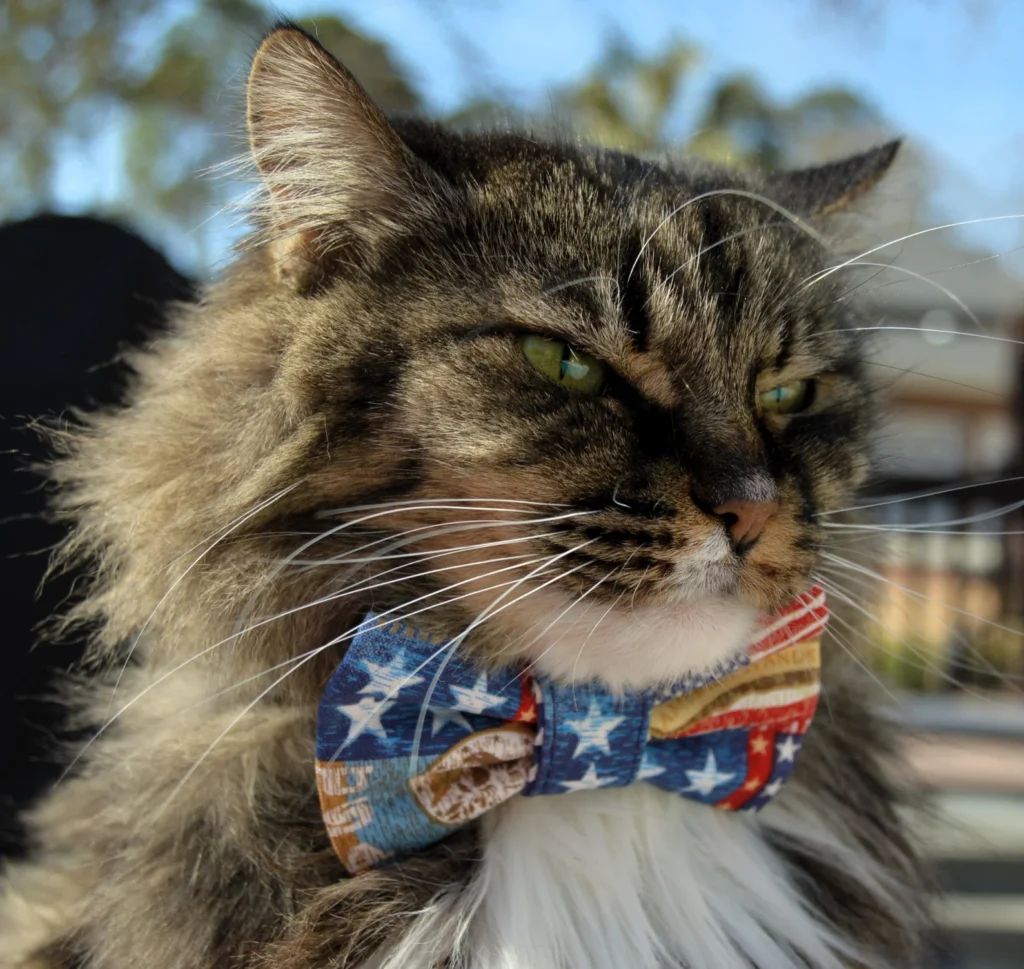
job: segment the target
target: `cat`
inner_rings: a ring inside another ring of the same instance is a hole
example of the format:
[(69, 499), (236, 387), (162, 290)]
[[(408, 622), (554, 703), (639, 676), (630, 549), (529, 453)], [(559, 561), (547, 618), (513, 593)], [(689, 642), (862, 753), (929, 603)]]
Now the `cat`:
[[(96, 671), (67, 685), (69, 709), (94, 732), (60, 784), (29, 813), (35, 851), (6, 872), (0, 904), (0, 963), (25, 969), (262, 969), (464, 967), (471, 969), (907, 967), (918, 963), (925, 924), (922, 870), (902, 824), (891, 728), (874, 717), (866, 694), (825, 643), (824, 699), (792, 779), (761, 813), (726, 812), (644, 783), (544, 797), (513, 796), (444, 838), (350, 876), (328, 837), (315, 780), (318, 703), (367, 612), (408, 621), (431, 642), (457, 644), (458, 660), (482, 675), (517, 664), (566, 689), (592, 681), (617, 698), (691, 678), (713, 683), (766, 619), (808, 590), (824, 539), (819, 514), (842, 507), (866, 476), (875, 403), (863, 371), (858, 323), (822, 233), (891, 167), (897, 143), (821, 167), (760, 177), (699, 163), (663, 163), (519, 133), (459, 134), (420, 120), (389, 122), (336, 60), (301, 29), (280, 25), (256, 52), (248, 84), (249, 142), (264, 187), (253, 242), (197, 303), (176, 309), (169, 332), (135, 355), (127, 406), (90, 415), (59, 438), (58, 509), (76, 525), (63, 559), (91, 562), (92, 586), (67, 621), (94, 626)], [(357, 729), (374, 730), (372, 702)]]

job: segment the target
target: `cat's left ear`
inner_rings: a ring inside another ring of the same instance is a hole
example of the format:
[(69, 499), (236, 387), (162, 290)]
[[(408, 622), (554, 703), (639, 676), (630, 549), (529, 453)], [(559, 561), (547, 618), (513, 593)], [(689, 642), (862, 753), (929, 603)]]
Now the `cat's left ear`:
[(248, 127), (251, 151), (267, 191), (268, 204), (263, 219), (279, 271), (302, 282), (322, 269), (325, 260), (342, 249), (374, 245), (386, 233), (399, 228), (415, 203), (416, 159), (386, 118), (348, 71), (312, 37), (297, 27), (286, 25), (273, 30), (261, 44), (253, 60), (247, 87)]
[(768, 180), (769, 187), (780, 201), (804, 216), (825, 216), (843, 210), (873, 187), (886, 173), (893, 163), (901, 144), (900, 140), (893, 140), (881, 146), (845, 159), (819, 166), (771, 175)]

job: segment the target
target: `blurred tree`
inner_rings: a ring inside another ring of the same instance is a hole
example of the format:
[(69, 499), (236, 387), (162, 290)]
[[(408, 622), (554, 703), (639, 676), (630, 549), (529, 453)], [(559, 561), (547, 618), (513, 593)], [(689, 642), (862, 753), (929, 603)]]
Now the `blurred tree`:
[[(130, 215), (134, 222), (166, 222), (180, 232), (200, 224), (224, 190), (218, 180), (195, 177), (196, 173), (239, 152), (243, 140), (235, 112), (228, 118), (222, 95), (238, 93), (246, 61), (269, 22), (267, 8), (256, 0), (168, 3), (163, 0), (5, 0), (0, 5), (0, 217), (15, 217), (54, 207), (59, 194), (73, 194), (78, 169), (86, 168), (89, 186), (101, 186), (102, 198), (89, 200), (91, 207), (112, 215)], [(419, 97), (384, 45), (359, 33), (334, 16), (319, 16), (303, 23), (349, 64), (373, 96), (390, 110), (416, 110)], [(223, 131), (235, 131), (236, 137), (223, 137)]]
[(811, 163), (840, 155), (886, 135), (881, 114), (856, 93), (840, 88), (815, 90), (787, 104), (773, 99), (753, 78), (745, 74), (728, 74), (715, 82), (692, 114), (695, 120), (689, 127), (681, 117), (702, 61), (701, 52), (691, 44), (675, 40), (653, 56), (642, 56), (622, 38), (612, 37), (601, 58), (584, 78), (553, 93), (549, 116), (517, 111), (496, 96), (472, 101), (445, 119), (466, 129), (513, 121), (518, 116), (540, 130), (572, 130), (588, 141), (643, 154), (687, 151), (718, 162), (765, 170)]
[(671, 43), (662, 53), (649, 58), (642, 57), (621, 38), (614, 38), (608, 45), (602, 58), (582, 82), (560, 92), (555, 99), (555, 113), (572, 122), (589, 140), (637, 152), (649, 152), (665, 148), (670, 140), (668, 126), (688, 78), (700, 62), (700, 54), (694, 46), (680, 42)]
[(681, 148), (714, 160), (752, 168), (767, 169), (807, 163), (845, 151), (850, 143), (864, 142), (867, 136), (880, 134), (884, 124), (874, 108), (854, 92), (839, 88), (816, 90), (787, 104), (774, 100), (747, 74), (730, 74), (716, 81), (707, 94), (692, 131), (680, 130), (677, 123), (684, 98), (702, 57), (693, 46), (678, 41), (668, 44), (661, 53), (645, 58), (618, 37), (610, 42), (602, 59), (582, 82), (558, 93), (554, 111), (588, 139), (632, 151), (662, 152)]

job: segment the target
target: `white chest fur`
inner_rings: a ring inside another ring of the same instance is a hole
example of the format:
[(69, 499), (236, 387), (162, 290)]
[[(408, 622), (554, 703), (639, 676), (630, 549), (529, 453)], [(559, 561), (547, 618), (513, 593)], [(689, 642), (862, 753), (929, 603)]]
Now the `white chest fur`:
[[(515, 798), (486, 816), (483, 863), (472, 886), (437, 900), (421, 917), (400, 948), (381, 964), (387, 969), (426, 969), (454, 950), (452, 965), (465, 969), (751, 969), (840, 968), (851, 950), (798, 895), (784, 860), (765, 841), (759, 818), (711, 809), (640, 783), (630, 787), (549, 797)], [(785, 811), (783, 804), (773, 804), (771, 811)]]

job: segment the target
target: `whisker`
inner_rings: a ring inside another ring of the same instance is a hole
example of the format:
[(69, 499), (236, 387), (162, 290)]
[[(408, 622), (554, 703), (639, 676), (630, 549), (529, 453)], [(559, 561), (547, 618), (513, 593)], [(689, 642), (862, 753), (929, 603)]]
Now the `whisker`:
[[(395, 584), (461, 567), (455, 565), (426, 571), (410, 576), (404, 576), (388, 581), (369, 584), (357, 584), (283, 611), (259, 621), (206, 647), (163, 674), (147, 686), (131, 700), (121, 707), (117, 713), (107, 719), (78, 755), (77, 760), (89, 745), (93, 742), (137, 702), (171, 676), (219, 647), (263, 626), (314, 607), (351, 595), (368, 592), (380, 587)], [(506, 571), (543, 561), (544, 557), (534, 557), (525, 562), (521, 562), (466, 579), (448, 586), (441, 592)], [(485, 564), (503, 559), (492, 559), (474, 563), (467, 563), (465, 567), (478, 564)], [(511, 556), (517, 559), (527, 556)]]
[(730, 234), (700, 249), (696, 254), (692, 256), (659, 281), (645, 301), (644, 305), (645, 309), (657, 293), (662, 289), (680, 272), (684, 270), (707, 253), (720, 246), (756, 231), (772, 228), (787, 227), (789, 223), (783, 222), (769, 222), (746, 228)]
[(247, 512), (243, 513), (221, 528), (216, 530), (176, 555), (163, 567), (165, 570), (176, 562), (204, 544), (227, 530), (232, 530), (249, 518), (284, 497), (303, 483), (305, 479), (303, 478), (272, 495)]
[[(104, 722), (81, 748), (62, 773), (61, 780), (70, 772), (96, 740), (115, 722), (137, 702), (167, 679), (214, 650), (261, 627), (302, 611), (352, 595), (367, 592), (384, 585), (410, 580), (460, 567), (455, 565), (375, 584), (366, 585), (381, 576), (405, 567), (404, 563), (352, 586), (348, 586), (306, 603), (288, 609), (253, 623), (202, 649), (160, 676), (124, 705), (114, 715), (108, 715)], [(530, 558), (527, 554), (485, 560), (475, 563), (467, 563), (465, 567), (486, 562), (525, 558), (530, 561), (517, 563), (519, 568), (541, 560), (536, 557)], [(459, 553), (471, 547), (467, 546), (421, 556), (423, 561)], [(484, 543), (489, 546), (505, 544), (501, 542)], [(474, 578), (486, 577), (494, 573), (490, 572)], [(526, 536), (527, 541), (539, 536)]]
[(1003, 478), (995, 480), (909, 493), (864, 504), (820, 512), (814, 517), (822, 517), (860, 511), (878, 507), (912, 501), (922, 500), (971, 489), (1024, 481), (1024, 475)]
[[(600, 625), (621, 601), (627, 590), (623, 590), (609, 606), (594, 625), (583, 641), (575, 658), (570, 679), (573, 691), (573, 702), (576, 703), (575, 694), (576, 672), (581, 657), (586, 646)], [(620, 575), (625, 571), (632, 559), (640, 550), (640, 545), (627, 556), (627, 557), (618, 571)], [(638, 585), (642, 584), (647, 573), (646, 569)], [(632, 594), (635, 600), (636, 586)]]
[(316, 512), (315, 517), (322, 518), (335, 517), (339, 515), (375, 510), (381, 508), (409, 508), (440, 503), (449, 504), (460, 504), (484, 503), (549, 507), (569, 507), (564, 503), (530, 501), (523, 499), (468, 497), (456, 498), (433, 498), (407, 499), (323, 510)]
[(773, 200), (757, 193), (739, 189), (718, 189), (702, 193), (682, 203), (670, 212), (656, 227), (644, 241), (627, 275), (627, 283), (631, 278), (647, 247), (659, 231), (673, 218), (690, 205), (707, 198), (726, 195), (744, 197), (760, 203), (770, 208), (786, 218), (795, 226), (801, 229), (822, 246), (827, 248), (827, 240), (798, 215)]
[(985, 333), (986, 329), (978, 318), (962, 299), (946, 287), (925, 275), (910, 269), (897, 265), (875, 262), (858, 261), (849, 266), (865, 266), (889, 270), (902, 273), (912, 278), (923, 282), (933, 287), (949, 298), (975, 325), (981, 331)]
[[(441, 675), (455, 649), (464, 642), (467, 636), (483, 622), (533, 594), (585, 567), (587, 563), (582, 563), (577, 566), (553, 577), (540, 585), (513, 599), (496, 609), (493, 607), (524, 582), (529, 580), (534, 574), (529, 574), (503, 593), (474, 619), (466, 629), (450, 642), (451, 651), (436, 672), (426, 693), (417, 723), (414, 746), (411, 756), (413, 762), (418, 755), (419, 742), (425, 722), (426, 712)], [(596, 542), (596, 537), (553, 556), (546, 567)]]
[(826, 272), (810, 282), (805, 283), (803, 289), (819, 282), (827, 276), (870, 255), (902, 242), (924, 235), (943, 230), (963, 226), (991, 222), (1024, 218), (1023, 214), (1011, 214), (1013, 215), (996, 216), (953, 222), (931, 227), (913, 232), (874, 247), (863, 252), (834, 267), (830, 267)]
[(154, 607), (152, 611), (143, 623), (129, 648), (119, 671), (112, 689), (106, 712), (108, 715), (119, 686), (134, 654), (146, 630), (161, 607), (197, 565), (221, 542), (237, 529), (268, 507), (294, 490), (302, 482), (295, 482), (259, 504), (249, 512), (239, 517), (228, 527), (206, 548), (191, 563), (173, 582)]
[[(523, 647), (524, 651), (537, 642), (555, 625), (567, 614), (610, 578), (614, 575), (622, 572), (625, 566), (617, 566), (569, 603), (566, 607)], [(538, 656), (521, 671), (520, 675), (524, 675), (537, 665), (537, 663), (566, 636), (569, 630), (568, 628)], [(505, 648), (510, 648), (527, 634), (525, 633)], [(569, 627), (570, 628), (577, 623), (573, 622)]]
[(863, 566), (826, 552), (821, 552), (822, 557), (859, 573), (868, 575), (897, 589), (915, 598), (926, 601), (933, 602), (952, 612), (962, 615), (1016, 636), (1024, 636), (1024, 631), (990, 620), (918, 591), (902, 585), (889, 578)]
[[(891, 698), (895, 704), (898, 700), (885, 684), (867, 665), (857, 654), (857, 651), (853, 644), (841, 637), (837, 630), (830, 624), (827, 632), (830, 637), (834, 639), (847, 656)], [(832, 589), (827, 589), (829, 595), (834, 594)], [(827, 584), (822, 582), (823, 587)]]
[[(921, 662), (914, 663), (904, 656), (899, 658), (911, 666), (924, 672), (933, 672), (949, 684), (979, 699), (985, 699), (984, 695), (978, 693), (956, 679), (944, 670), (938, 662), (929, 662), (927, 655), (923, 653), (909, 641), (903, 641), (902, 646)], [(852, 596), (841, 591), (833, 581), (830, 593), (845, 602), (883, 630), (887, 629), (884, 622), (860, 604), (856, 602)], [(840, 616), (833, 617), (855, 633), (864, 637), (872, 647), (878, 647), (866, 634), (858, 630)], [(996, 668), (982, 669), (965, 665), (964, 669), (971, 672), (1000, 675)], [(965, 639), (943, 623), (958, 642), (967, 649), (971, 649), (970, 645)], [(984, 661), (984, 657), (978, 657)]]
[[(365, 619), (358, 626), (310, 651), (283, 674), (277, 678), (240, 712), (208, 746), (175, 786), (158, 810), (155, 817), (159, 818), (170, 803), (228, 733), (274, 689), (303, 665), (325, 650), (355, 636), (365, 625)], [(411, 616), (436, 607), (490, 590), (490, 589), (472, 591), (441, 603), (435, 603), (391, 621), (403, 621)], [(378, 615), (378, 620), (389, 614), (398, 611), (410, 602)], [(387, 696), (375, 710), (379, 711), (388, 698)], [(498, 588), (512, 583), (502, 583), (491, 588)], [(420, 669), (434, 657), (430, 657), (417, 669)], [(442, 649), (446, 649), (451, 644), (446, 644)], [(371, 718), (377, 711), (371, 711)], [(389, 697), (395, 695), (393, 690)], [(415, 671), (408, 676), (414, 675)]]
[(1006, 337), (1002, 337), (986, 333), (915, 326), (889, 325), (872, 325), (868, 326), (840, 328), (828, 331), (832, 333), (886, 331), (905, 331), (919, 333), (935, 333), (975, 339), (989, 340), (1014, 345), (1024, 345), (1024, 341)]
[[(896, 371), (906, 375), (913, 374), (924, 378), (967, 389), (998, 398), (1002, 397), (999, 393), (979, 386), (954, 380), (911, 368), (904, 368), (868, 359), (862, 358), (864, 364)], [(888, 386), (892, 387), (899, 378), (895, 378)]]
[[(1003, 673), (972, 645), (966, 636), (939, 618), (939, 621), (953, 640), (980, 661), (981, 666), (961, 662), (960, 667), (967, 672), (979, 674), (991, 675), (1006, 681), (1009, 686), (1016, 691), (1016, 687), (1008, 681), (1020, 678), (1007, 673)], [(865, 577), (838, 570), (838, 574), (848, 581), (859, 581), (862, 589), (870, 581), (875, 581)], [(902, 640), (901, 644), (915, 655), (925, 660), (929, 659), (920, 649), (907, 640)], [(884, 623), (876, 617), (872, 616), (873, 621), (884, 631), (888, 631)], [(821, 571), (833, 574), (836, 567), (823, 566)], [(905, 608), (898, 606), (905, 619), (911, 620)], [(934, 669), (941, 673), (941, 669), (937, 666), (928, 665), (928, 669)], [(853, 594), (847, 587), (846, 594)], [(956, 685), (964, 686), (957, 681)]]
[(933, 529), (922, 526), (911, 525), (906, 527), (863, 525), (844, 525), (825, 523), (820, 523), (825, 527), (841, 532), (846, 532), (850, 533), (848, 537), (854, 537), (855, 533), (868, 532), (875, 534), (936, 535), (959, 536), (977, 536), (1000, 537), (1024, 534), (1024, 530), (1007, 530), (985, 531), (965, 529), (960, 530), (952, 529)]
[[(394, 556), (371, 555), (363, 559), (355, 558), (355, 554), (387, 542), (396, 535), (424, 537), (420, 533), (430, 532), (429, 538), (440, 537), (444, 535), (489, 528), (543, 524), (596, 514), (596, 511), (579, 511), (555, 516), (514, 521), (489, 519), (478, 519), (460, 520), (453, 522), (438, 522), (412, 528), (399, 533), (390, 533), (381, 538), (345, 552), (340, 555), (321, 559), (292, 559), (280, 560), (288, 564), (303, 567), (316, 567), (372, 561), (381, 561), (387, 558), (397, 558), (415, 556), (420, 553), (406, 553)], [(401, 545), (384, 546), (388, 551)], [(482, 545), (470, 545), (462, 548), (484, 547)], [(510, 541), (522, 541), (518, 538)]]
[[(303, 551), (353, 525), (394, 511), (390, 509), (335, 526), (316, 538), (307, 542), (275, 564), (275, 568), (262, 580), (261, 588), (253, 591), (239, 616), (239, 624), (244, 623), (254, 607), (262, 588), (266, 588), (288, 567), (296, 564), (297, 558)], [(431, 530), (433, 538), (446, 534), (445, 528), (455, 532), (472, 528), (495, 527), (506, 525), (542, 524), (594, 513), (587, 511), (579, 511), (545, 518), (521, 520), (517, 522), (494, 522), (488, 519), (486, 525), (470, 525), (456, 526), (443, 522), (425, 525), (404, 531), (401, 535), (406, 536)], [(394, 537), (390, 534), (352, 550), (343, 557), (331, 559), (315, 560), (304, 564), (319, 567), (342, 564), (352, 566), (385, 560), (386, 556), (378, 554), (361, 559), (354, 558), (356, 553), (388, 541)], [(385, 546), (381, 551), (388, 552), (417, 540), (405, 537)], [(420, 553), (404, 553), (394, 557), (399, 558), (419, 557)], [(352, 574), (355, 569), (351, 567), (344, 577)]]
[(576, 656), (574, 662), (571, 677), (571, 681), (573, 689), (573, 700), (575, 706), (575, 694), (576, 672), (578, 665), (580, 659), (586, 646), (594, 634), (607, 617), (620, 602), (627, 590), (625, 588), (619, 595), (609, 606), (594, 625), (584, 639)]
[[(955, 519), (940, 520), (932, 522), (912, 523), (895, 526), (854, 523), (841, 523), (823, 522), (819, 523), (822, 527), (834, 529), (871, 530), (888, 530), (892, 527), (897, 527), (901, 530), (919, 530), (923, 531), (931, 527), (942, 527), (969, 524), (993, 519), (1015, 511), (1024, 506), (1024, 498), (987, 511), (976, 514)], [(984, 534), (966, 530), (965, 534)]]
[[(951, 272), (960, 269), (999, 259), (1005, 256), (1024, 250), (1024, 246), (1014, 246), (1009, 249), (994, 253), (989, 255), (965, 262), (943, 267), (923, 274), (929, 277), (942, 273)], [(885, 288), (896, 284), (901, 281), (897, 280), (874, 287), (871, 292), (877, 289)]]
[[(425, 505), (418, 505), (413, 508), (406, 506), (400, 508), (390, 507), (370, 513), (342, 523), (329, 529), (295, 549), (284, 561), (291, 562), (311, 547), (345, 530), (368, 521), (393, 515), (401, 512), (416, 511), (441, 511), (450, 510), (463, 511), (462, 507), (457, 505), (433, 503)], [(449, 523), (434, 523), (421, 526), (418, 528), (425, 529)], [(500, 508), (486, 508), (481, 510), (507, 511)], [(523, 510), (522, 514), (531, 514)], [(370, 547), (377, 542), (370, 543)]]
[[(291, 665), (316, 655), (326, 647), (321, 645), (296, 656), (290, 657), (234, 683), (230, 686), (211, 694), (198, 703), (178, 711), (179, 715), (198, 708), (247, 684), (263, 677), (285, 666)], [(444, 601), (402, 616), (391, 618), (389, 622), (401, 622), (415, 615), (441, 605), (445, 605), (478, 594), (474, 591)], [(485, 587), (482, 591), (486, 592), (503, 588), (517, 580), (510, 580)], [(433, 594), (443, 594), (458, 586), (454, 584), (439, 590)], [(486, 573), (475, 578), (485, 578), (508, 569), (501, 569)], [(355, 628), (354, 636), (363, 629), (363, 624)], [(407, 602), (396, 608), (402, 608), (411, 603)], [(380, 613), (377, 618), (383, 618), (384, 613)], [(520, 564), (525, 566), (533, 563), (529, 562)], [(338, 644), (333, 642), (327, 646)], [(410, 675), (415, 675), (415, 670)]]
[[(885, 269), (892, 266), (902, 253), (902, 249), (893, 254), (892, 261), (881, 264), (882, 268), (877, 269), (839, 295), (831, 298), (825, 303), (813, 308), (812, 312), (819, 312), (846, 299), (883, 273)], [(800, 280), (801, 284), (817, 278), (824, 269), (819, 269)], [(782, 304), (795, 298), (803, 290), (797, 290), (783, 300)], [(870, 292), (883, 287), (874, 287)]]
[(550, 295), (572, 287), (590, 282), (594, 282), (607, 281), (612, 283), (618, 291), (619, 282), (614, 276), (606, 275), (593, 275), (579, 278), (564, 282), (543, 290), (541, 295)]
[[(622, 572), (626, 566), (621, 565), (614, 568), (580, 595), (574, 598), (551, 622), (526, 644), (526, 649), (543, 637), (545, 633), (569, 612), (569, 610), (577, 606), (588, 596), (599, 588), (613, 576)], [(579, 619), (569, 624), (559, 637), (546, 648), (538, 658), (527, 665), (523, 670), (523, 674), (527, 673), (536, 666), (568, 635), (569, 630), (579, 622)], [(583, 648), (577, 653), (577, 663), (579, 663)], [(624, 589), (617, 598), (622, 598), (626, 590)], [(593, 604), (592, 602), (587, 604), (588, 610)], [(601, 619), (608, 615), (610, 607)], [(573, 663), (573, 671), (576, 669)]]

